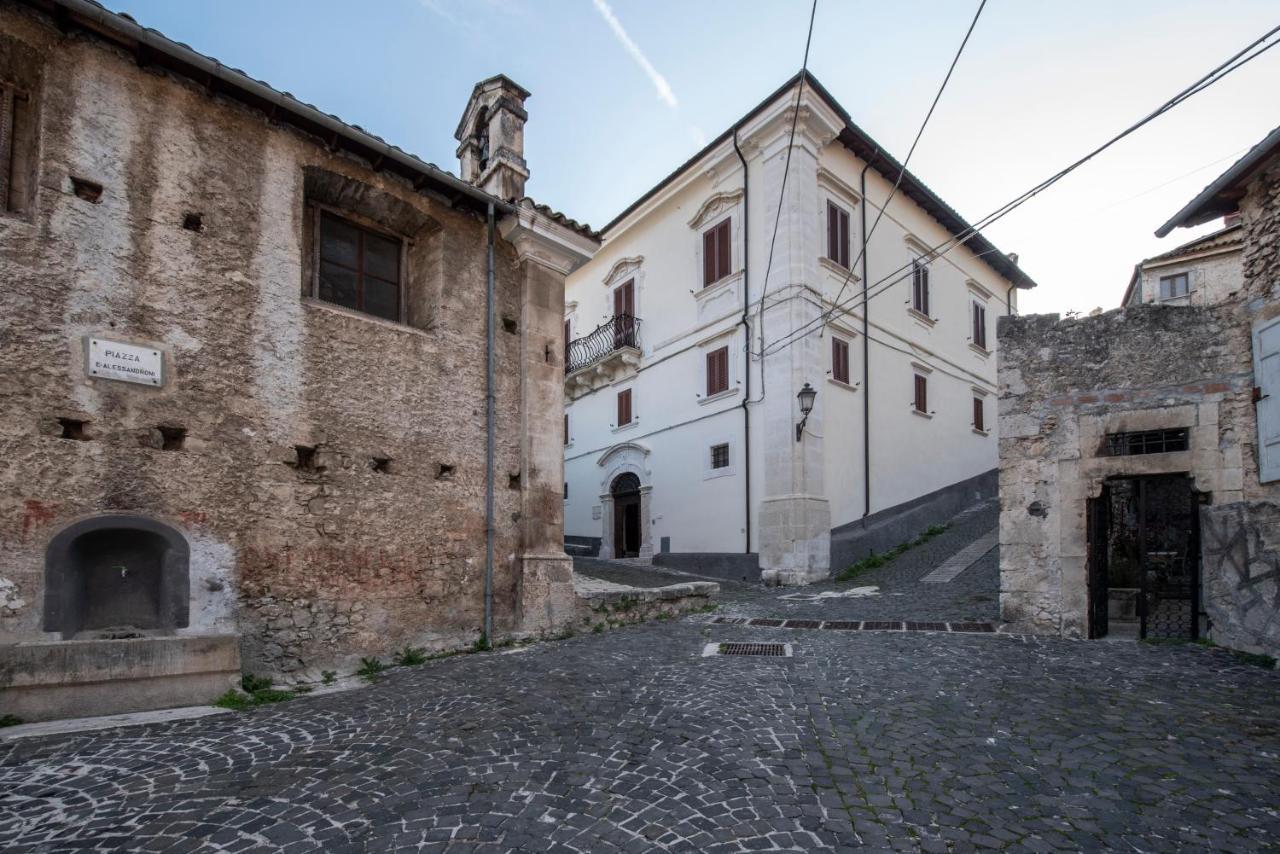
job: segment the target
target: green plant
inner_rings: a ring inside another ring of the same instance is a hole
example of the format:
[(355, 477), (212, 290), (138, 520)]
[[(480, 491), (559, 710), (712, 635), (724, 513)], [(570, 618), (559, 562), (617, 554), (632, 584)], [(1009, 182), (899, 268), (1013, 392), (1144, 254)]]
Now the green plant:
[(355, 673), (370, 682), (375, 681), (380, 673), (387, 669), (388, 666), (376, 658), (366, 657), (361, 659), (361, 666)]
[(486, 635), (482, 632), (473, 645), (472, 652), (481, 652), (490, 649), (489, 641)]
[(336, 681), (337, 673), (331, 670), (322, 670), (321, 675), (323, 684), (328, 685), (332, 685)]
[(596, 634), (601, 634), (605, 629), (605, 625), (602, 623), (598, 623), (594, 625), (592, 631)]
[(14, 715), (5, 713), (7, 714), (0, 715), (0, 728), (19, 725), (23, 723), (22, 719)]
[(1238, 663), (1270, 669), (1275, 669), (1277, 661), (1274, 657), (1263, 654), (1249, 653), (1232, 649), (1231, 653)]
[(839, 582), (852, 581), (862, 573), (885, 566), (907, 551), (923, 544), (945, 532), (950, 528), (949, 524), (931, 526), (922, 533), (912, 540), (898, 545), (884, 553), (873, 553), (855, 563), (836, 575), (835, 580)]
[(249, 708), (252, 704), (251, 698), (247, 695), (233, 689), (229, 690), (213, 702), (213, 706), (239, 711)]
[(256, 676), (252, 674), (243, 674), (241, 681), (241, 687), (247, 693), (252, 694), (258, 691), (272, 688), (273, 681), (269, 678)]
[(428, 659), (424, 649), (417, 647), (406, 646), (405, 648), (396, 654), (395, 663), (400, 666), (416, 666), (425, 663)]

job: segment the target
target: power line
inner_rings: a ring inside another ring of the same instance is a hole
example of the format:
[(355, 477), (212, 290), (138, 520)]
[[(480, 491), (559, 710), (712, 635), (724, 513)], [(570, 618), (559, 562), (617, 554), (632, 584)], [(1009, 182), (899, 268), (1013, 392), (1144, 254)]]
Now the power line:
[[(1279, 26), (1273, 28), (1139, 120), (1088, 153), (1003, 205), (960, 233), (930, 249), (926, 255), (926, 261), (936, 260), (967, 240), (980, 229), (996, 222), (1101, 153), (1160, 116), (1216, 83), (1234, 71), (1276, 46), (1280, 41), (1267, 42), (1280, 30)], [(815, 324), (824, 324), (829, 317), (850, 303), (837, 303), (829, 309), (761, 350), (762, 356), (782, 349), (813, 332)], [(862, 298), (864, 312), (868, 301), (886, 291), (905, 276), (889, 281), (892, 277), (911, 267), (916, 258), (865, 288)], [(872, 288), (880, 288), (874, 294), (870, 292)]]
[[(858, 255), (848, 267), (848, 272), (833, 302), (838, 303), (852, 277), (853, 271), (861, 260), (869, 242), (900, 186), (912, 156), (933, 114), (978, 21), (987, 1), (981, 0), (976, 12), (937, 92), (902, 163), (891, 191), (876, 217), (860, 248)], [(826, 320), (822, 322), (825, 327)]]
[(765, 274), (761, 287), (762, 291), (758, 308), (760, 345), (762, 352), (764, 347), (763, 313), (764, 301), (768, 288), (768, 280), (773, 260), (782, 208), (785, 198), (786, 186), (803, 93), (807, 74), (807, 66), (816, 14), (817, 0), (813, 0), (799, 82), (784, 164), (784, 168)]

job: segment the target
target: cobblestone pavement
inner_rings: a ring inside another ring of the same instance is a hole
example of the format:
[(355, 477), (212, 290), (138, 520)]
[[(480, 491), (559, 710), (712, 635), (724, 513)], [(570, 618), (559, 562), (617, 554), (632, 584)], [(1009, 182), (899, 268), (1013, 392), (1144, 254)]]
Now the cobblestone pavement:
[[(370, 688), (198, 720), (0, 744), (0, 851), (525, 851), (592, 852), (904, 849), (909, 850), (1263, 850), (1280, 841), (1280, 674), (1245, 665), (1219, 650), (986, 635), (795, 630), (711, 624), (712, 615), (629, 628), (501, 653), (469, 655), (393, 672)], [(794, 647), (791, 659), (701, 657), (705, 644), (720, 641), (786, 641)], [(951, 608), (990, 618), (990, 602), (967, 603), (964, 583), (911, 617), (943, 619)], [(724, 610), (776, 612), (778, 591), (734, 590)], [(926, 546), (939, 554), (883, 575), (886, 590), (950, 556), (940, 537)], [(885, 617), (894, 598), (837, 600), (837, 606)]]

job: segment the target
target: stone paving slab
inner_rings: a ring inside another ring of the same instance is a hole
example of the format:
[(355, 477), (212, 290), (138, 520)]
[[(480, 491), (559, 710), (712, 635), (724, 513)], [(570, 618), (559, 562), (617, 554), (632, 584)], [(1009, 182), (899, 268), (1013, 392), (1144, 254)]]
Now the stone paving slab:
[[(156, 851), (697, 852), (891, 850), (1273, 850), (1280, 835), (1280, 684), (1275, 673), (1237, 664), (1227, 655), (1210, 649), (923, 632), (851, 632), (710, 624), (702, 616), (527, 647), (519, 655), (473, 654), (396, 672), (370, 689), (297, 700), (240, 714), (0, 744), (0, 851)], [(792, 657), (701, 657), (708, 643), (790, 643)]]
[(971, 544), (962, 549), (934, 570), (926, 575), (920, 580), (924, 583), (947, 583), (952, 581), (962, 572), (974, 564), (980, 558), (998, 545), (998, 529), (993, 529)]

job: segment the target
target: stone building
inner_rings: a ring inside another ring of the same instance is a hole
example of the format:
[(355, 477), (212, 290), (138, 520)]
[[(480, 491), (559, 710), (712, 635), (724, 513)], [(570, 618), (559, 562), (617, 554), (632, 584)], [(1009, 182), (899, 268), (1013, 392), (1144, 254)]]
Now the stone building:
[(817, 79), (806, 73), (787, 82), (605, 226), (601, 252), (568, 278), (565, 325), (571, 342), (566, 380), (566, 531), (573, 543), (609, 557), (653, 556), (660, 563), (773, 583), (808, 584), (875, 551), (886, 551), (995, 490), (995, 320), (1016, 310), (1019, 291), (1035, 284), (1012, 255), (1001, 252), (862, 130)]
[(1249, 651), (1280, 652), (1280, 133), (1277, 129), (1156, 232), (1158, 236), (1227, 215), (1240, 217), (1242, 282), (1235, 294), (1214, 305), (1138, 304), (1094, 317), (1062, 320), (1055, 315), (1009, 318), (1000, 324), (1001, 610), (1009, 630), (1084, 636), (1208, 637), (1220, 644)]
[(1121, 306), (1155, 303), (1178, 305), (1203, 305), (1216, 304), (1235, 298), (1243, 285), (1243, 263), (1244, 229), (1237, 214), (1225, 217), (1221, 228), (1140, 262), (1135, 268), (1121, 301)]
[(524, 198), (523, 130), (527, 92), (501, 75), (476, 86), (458, 132), (464, 181), (91, 2), (47, 0), (0, 4), (0, 170), (0, 282), (0, 711), (30, 718), (212, 700), (242, 671), (311, 678), (402, 647), (456, 648), (476, 642), (491, 615), (492, 637), (541, 633), (561, 626), (573, 609), (570, 563), (563, 550), (559, 427), (563, 372), (563, 283), (598, 246), (593, 232)]

